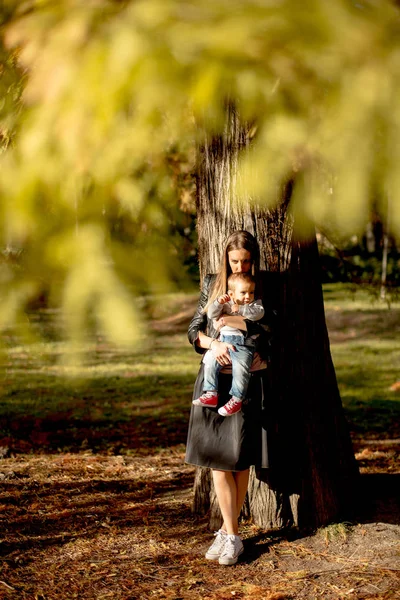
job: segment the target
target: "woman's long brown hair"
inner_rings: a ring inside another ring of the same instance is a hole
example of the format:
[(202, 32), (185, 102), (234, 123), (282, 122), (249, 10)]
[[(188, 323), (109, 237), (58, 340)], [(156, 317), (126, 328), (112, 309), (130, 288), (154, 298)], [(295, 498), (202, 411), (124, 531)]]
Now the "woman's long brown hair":
[(252, 264), (251, 272), (257, 284), (259, 268), (259, 247), (257, 242), (253, 235), (248, 232), (243, 230), (239, 230), (232, 233), (228, 238), (225, 245), (225, 249), (223, 254), (220, 268), (211, 295), (203, 312), (207, 312), (208, 307), (220, 296), (227, 292), (227, 280), (232, 271), (229, 262), (229, 252), (242, 249), (246, 250), (250, 253)]

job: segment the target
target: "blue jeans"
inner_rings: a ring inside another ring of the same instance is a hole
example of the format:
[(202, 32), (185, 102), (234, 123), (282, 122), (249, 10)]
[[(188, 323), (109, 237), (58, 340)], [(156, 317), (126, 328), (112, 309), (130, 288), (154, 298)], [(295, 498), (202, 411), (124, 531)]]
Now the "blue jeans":
[[(231, 344), (236, 347), (236, 351), (229, 350), (232, 363), (232, 384), (230, 394), (235, 397), (244, 400), (246, 396), (250, 375), (250, 368), (253, 360), (254, 350), (254, 343), (252, 339), (245, 340), (244, 336), (238, 335), (221, 335), (219, 341)], [(218, 374), (222, 367), (212, 356), (212, 359), (205, 361), (204, 370), (204, 380), (203, 391), (218, 391)]]

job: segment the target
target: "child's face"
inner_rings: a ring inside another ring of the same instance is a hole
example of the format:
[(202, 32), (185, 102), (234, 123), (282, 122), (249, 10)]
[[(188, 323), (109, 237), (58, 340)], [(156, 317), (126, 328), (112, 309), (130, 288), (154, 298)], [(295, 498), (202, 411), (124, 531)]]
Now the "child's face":
[(246, 282), (238, 282), (236, 285), (234, 290), (229, 290), (228, 292), (231, 298), (236, 304), (240, 305), (247, 304), (254, 301), (254, 294), (255, 284)]

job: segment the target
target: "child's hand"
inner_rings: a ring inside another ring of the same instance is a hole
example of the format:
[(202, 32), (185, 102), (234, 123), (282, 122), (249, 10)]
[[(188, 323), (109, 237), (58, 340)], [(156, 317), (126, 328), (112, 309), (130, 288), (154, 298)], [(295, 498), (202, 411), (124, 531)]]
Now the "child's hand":
[(217, 298), (218, 303), (220, 304), (224, 304), (230, 301), (230, 297), (229, 294), (224, 294)]
[(234, 314), (239, 312), (239, 308), (238, 304), (234, 303), (231, 306), (231, 312)]

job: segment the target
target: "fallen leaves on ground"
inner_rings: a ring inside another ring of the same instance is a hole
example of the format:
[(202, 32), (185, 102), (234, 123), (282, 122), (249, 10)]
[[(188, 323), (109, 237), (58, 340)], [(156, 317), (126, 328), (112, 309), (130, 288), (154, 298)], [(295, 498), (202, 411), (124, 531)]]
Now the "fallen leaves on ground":
[[(389, 600), (400, 597), (400, 526), (392, 522), (354, 524), (346, 527), (345, 535), (320, 531), (309, 537), (290, 536), (278, 531), (263, 531), (247, 522), (242, 525), (245, 548), (243, 560), (233, 567), (224, 567), (204, 559), (204, 553), (212, 538), (206, 520), (191, 513), (193, 467), (184, 464), (183, 445), (144, 456), (108, 456), (88, 452), (47, 455), (20, 455), (2, 459), (0, 463), (1, 494), (0, 503), (3, 535), (0, 547), (3, 563), (0, 585), (0, 598), (42, 599), (121, 600), (160, 598), (171, 600), (202, 598), (212, 600), (232, 599), (277, 600), (323, 598), (327, 600), (340, 598)], [(370, 456), (362, 449), (359, 454), (370, 461), (380, 460), (379, 451)]]

